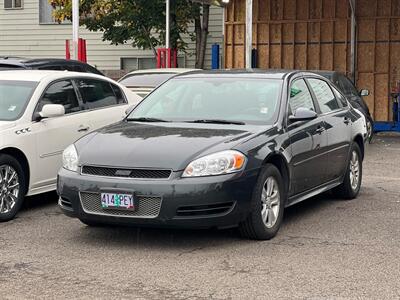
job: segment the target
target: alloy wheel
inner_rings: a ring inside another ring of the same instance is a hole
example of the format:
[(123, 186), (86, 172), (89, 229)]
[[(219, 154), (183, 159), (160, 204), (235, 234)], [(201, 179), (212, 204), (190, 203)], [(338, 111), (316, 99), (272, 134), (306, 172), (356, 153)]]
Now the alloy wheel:
[(20, 190), (19, 187), (20, 186), (18, 174), (14, 168), (8, 165), (1, 165), (0, 168), (0, 214), (7, 214), (13, 209), (17, 202)]
[(352, 151), (352, 153), (350, 163), (350, 173), (349, 175), (351, 188), (354, 190), (357, 190), (359, 184), (360, 170), (360, 164), (358, 155), (356, 151)]
[(373, 132), (371, 131), (373, 131), (371, 122), (369, 121), (367, 121), (366, 125), (367, 129), (366, 127), (367, 131), (367, 137), (369, 141), (371, 140)]
[(275, 224), (278, 218), (280, 209), (280, 196), (278, 183), (274, 177), (268, 177), (265, 182), (263, 188), (261, 196), (261, 201), (262, 205), (261, 214), (264, 225), (268, 228), (272, 228)]

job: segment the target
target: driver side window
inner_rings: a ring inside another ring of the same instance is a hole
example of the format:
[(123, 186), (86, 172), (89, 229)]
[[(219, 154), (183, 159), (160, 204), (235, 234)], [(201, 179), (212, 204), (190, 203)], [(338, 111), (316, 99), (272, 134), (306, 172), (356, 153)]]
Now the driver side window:
[(75, 90), (70, 80), (63, 80), (54, 83), (49, 86), (39, 102), (37, 110), (38, 112), (42, 111), (43, 106), (47, 104), (60, 104), (64, 106), (65, 110), (65, 114), (74, 113), (80, 111), (80, 107), (79, 102), (76, 95)]
[(315, 112), (315, 108), (311, 94), (304, 80), (305, 79), (300, 79), (293, 82), (290, 88), (289, 109), (289, 114), (292, 114), (300, 107), (309, 109)]

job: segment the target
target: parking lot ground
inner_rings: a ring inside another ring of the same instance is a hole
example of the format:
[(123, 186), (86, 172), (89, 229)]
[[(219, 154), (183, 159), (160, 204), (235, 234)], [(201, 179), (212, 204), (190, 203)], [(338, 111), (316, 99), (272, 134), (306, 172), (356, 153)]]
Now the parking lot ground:
[(279, 299), (323, 298), (400, 299), (400, 136), (376, 137), (373, 144), (368, 146), (364, 167), (364, 175), (361, 193), (357, 199), (352, 201), (340, 201), (329, 195), (323, 195), (287, 209), (283, 226), (275, 239), (263, 242), (241, 239), (235, 230), (206, 230), (198, 231), (122, 228), (90, 228), (61, 214), (56, 205), (57, 197), (53, 194), (29, 198), (24, 209), (15, 220), (0, 225), (0, 298), (14, 299), (29, 298), (63, 298), (102, 299), (120, 298), (139, 299)]

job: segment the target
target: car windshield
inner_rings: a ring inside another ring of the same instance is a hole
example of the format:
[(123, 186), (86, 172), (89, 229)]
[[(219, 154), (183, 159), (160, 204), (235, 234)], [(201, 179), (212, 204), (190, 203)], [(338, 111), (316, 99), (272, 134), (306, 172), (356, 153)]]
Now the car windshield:
[(121, 78), (120, 83), (128, 87), (155, 87), (159, 85), (174, 75), (177, 75), (174, 73), (154, 73), (150, 74), (136, 74), (128, 75), (122, 79)]
[(26, 107), (37, 84), (37, 82), (23, 81), (18, 81), (0, 80), (0, 121), (12, 121), (18, 119), (23, 113)]
[(273, 124), (277, 116), (279, 103), (281, 92), (282, 80), (253, 78), (234, 77), (228, 78), (212, 78), (178, 78), (172, 79), (162, 85), (152, 93), (134, 109), (127, 119), (128, 120), (184, 122), (223, 123), (230, 122), (240, 124), (246, 123), (255, 124)]

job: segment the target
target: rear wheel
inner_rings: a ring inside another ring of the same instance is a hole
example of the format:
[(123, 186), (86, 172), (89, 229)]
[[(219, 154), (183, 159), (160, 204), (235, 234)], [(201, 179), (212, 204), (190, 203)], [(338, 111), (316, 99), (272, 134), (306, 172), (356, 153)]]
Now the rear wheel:
[(250, 213), (246, 220), (239, 225), (239, 229), (242, 236), (253, 239), (262, 240), (272, 239), (277, 233), (282, 223), (285, 200), (285, 192), (282, 177), (278, 169), (274, 165), (268, 164), (262, 169), (257, 183), (254, 189), (253, 193)]
[(340, 197), (348, 200), (356, 198), (359, 192), (361, 187), (362, 177), (362, 157), (360, 149), (358, 145), (355, 142), (352, 146), (350, 157), (347, 168), (343, 183), (341, 185), (334, 189), (335, 194)]
[(0, 154), (0, 222), (4, 222), (13, 219), (21, 207), (23, 202), (26, 190), (25, 177), (21, 166), (17, 160), (13, 157), (5, 154)]

